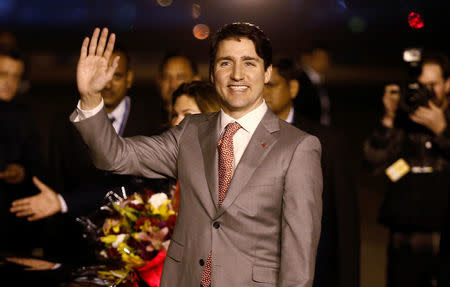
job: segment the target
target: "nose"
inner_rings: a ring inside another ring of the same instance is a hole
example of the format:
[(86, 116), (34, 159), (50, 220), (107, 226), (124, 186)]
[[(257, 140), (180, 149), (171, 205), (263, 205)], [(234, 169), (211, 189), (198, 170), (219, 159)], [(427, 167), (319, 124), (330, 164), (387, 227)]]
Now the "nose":
[(105, 88), (106, 89), (110, 89), (112, 85), (112, 81), (110, 81), (106, 83)]
[(232, 80), (237, 81), (243, 80), (243, 73), (241, 65), (234, 65), (233, 68), (231, 75)]

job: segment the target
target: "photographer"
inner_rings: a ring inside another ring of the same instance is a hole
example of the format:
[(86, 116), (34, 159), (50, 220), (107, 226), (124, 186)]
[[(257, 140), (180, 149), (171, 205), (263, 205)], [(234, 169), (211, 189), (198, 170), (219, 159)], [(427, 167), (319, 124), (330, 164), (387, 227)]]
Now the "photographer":
[(437, 255), (439, 251), (440, 231), (448, 201), (449, 179), (448, 180), (450, 144), (450, 130), (448, 126), (450, 115), (447, 98), (450, 88), (450, 80), (448, 72), (448, 62), (444, 56), (427, 56), (421, 61), (421, 71), (413, 90), (411, 86), (403, 92), (397, 84), (386, 85), (383, 98), (384, 114), (379, 125), (364, 145), (364, 155), (367, 162), (376, 174), (386, 173), (390, 179), (389, 188), (385, 196), (379, 215), (379, 221), (391, 230), (388, 255), (388, 286), (434, 286), (436, 278), (435, 274), (438, 268)]

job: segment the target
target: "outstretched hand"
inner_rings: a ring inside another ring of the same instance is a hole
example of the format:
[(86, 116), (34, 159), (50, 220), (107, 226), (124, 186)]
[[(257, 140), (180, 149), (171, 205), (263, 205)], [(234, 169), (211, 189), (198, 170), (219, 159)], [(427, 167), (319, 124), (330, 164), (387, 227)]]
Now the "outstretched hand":
[(108, 41), (108, 28), (103, 28), (99, 40), (100, 29), (96, 28), (93, 33), (91, 39), (88, 37), (85, 38), (82, 45), (80, 56), (77, 67), (77, 84), (81, 97), (81, 108), (87, 110), (92, 109), (99, 105), (101, 101), (101, 91), (112, 78), (115, 71), (118, 65), (119, 57), (114, 58), (111, 65), (108, 64), (114, 48), (115, 38), (115, 34), (111, 34)]
[(28, 221), (34, 221), (48, 217), (57, 213), (61, 211), (61, 205), (57, 193), (49, 187), (40, 181), (37, 177), (33, 177), (33, 182), (37, 188), (41, 191), (39, 194), (32, 196), (20, 199), (13, 201), (9, 212), (15, 213), (17, 217), (27, 217)]
[(6, 257), (6, 261), (21, 265), (26, 267), (25, 270), (36, 271), (36, 270), (40, 271), (45, 270), (49, 270), (53, 269), (56, 265), (57, 264), (49, 261), (48, 261), (32, 258), (11, 257)]

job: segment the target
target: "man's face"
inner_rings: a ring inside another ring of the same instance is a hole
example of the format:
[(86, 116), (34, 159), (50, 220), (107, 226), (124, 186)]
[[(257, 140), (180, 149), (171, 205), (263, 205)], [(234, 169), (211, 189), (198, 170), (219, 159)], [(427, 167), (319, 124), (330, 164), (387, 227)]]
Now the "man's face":
[(111, 57), (111, 62), (116, 56), (120, 56), (119, 62), (112, 79), (104, 88), (101, 93), (106, 107), (108, 112), (112, 112), (119, 104), (126, 95), (129, 88), (131, 88), (133, 79), (133, 73), (127, 69), (127, 62), (126, 58), (124, 54), (120, 52), (114, 52)]
[(262, 102), (264, 90), (264, 84), (269, 82), (272, 69), (271, 65), (265, 72), (263, 59), (257, 55), (254, 44), (249, 38), (242, 38), (240, 39), (226, 39), (220, 42), (217, 52), (214, 65), (214, 70), (211, 79), (215, 86), (222, 104), (223, 110), (235, 118), (239, 118), (259, 106)]
[(24, 68), (23, 62), (14, 59), (6, 56), (0, 56), (0, 100), (8, 102), (12, 100), (16, 94), (18, 89), (23, 72)]
[(183, 83), (190, 82), (193, 80), (194, 74), (189, 60), (184, 57), (178, 56), (169, 59), (166, 63), (163, 68), (163, 70), (159, 80), (159, 84), (161, 96), (164, 103), (166, 107), (171, 107), (172, 96), (173, 92)]
[(273, 68), (272, 73), (270, 80), (266, 85), (264, 89), (264, 98), (267, 104), (273, 112), (277, 115), (283, 114), (285, 112), (289, 112), (293, 104), (293, 99), (297, 96), (298, 88), (298, 82), (295, 80), (288, 81), (280, 75), (277, 68)]
[(438, 64), (432, 63), (425, 63), (422, 67), (422, 71), (418, 79), (419, 82), (424, 85), (429, 89), (433, 90), (435, 94), (436, 98), (436, 104), (441, 105), (449, 92), (450, 88), (450, 79), (444, 79), (443, 72), (441, 68)]
[(315, 49), (312, 54), (313, 67), (318, 73), (322, 74), (326, 74), (328, 71), (330, 67), (330, 58), (329, 54), (326, 50), (322, 49)]

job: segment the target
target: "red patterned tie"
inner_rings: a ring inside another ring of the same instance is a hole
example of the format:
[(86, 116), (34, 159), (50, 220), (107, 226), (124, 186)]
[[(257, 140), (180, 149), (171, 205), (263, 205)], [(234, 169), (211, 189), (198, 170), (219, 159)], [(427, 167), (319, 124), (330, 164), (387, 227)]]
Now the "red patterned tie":
[[(219, 207), (221, 207), (231, 181), (233, 169), (234, 154), (233, 139), (234, 134), (241, 128), (240, 124), (236, 122), (228, 124), (225, 128), (225, 132), (218, 142), (219, 164), (218, 176), (219, 182), (219, 199), (218, 203)], [(212, 255), (211, 251), (210, 251), (204, 268), (201, 280), (201, 286), (206, 287), (211, 287), (211, 277)]]

